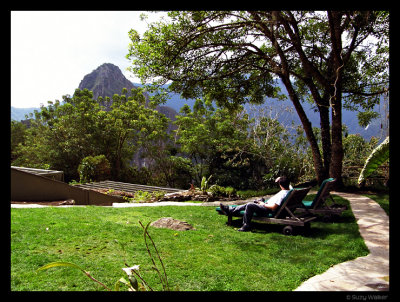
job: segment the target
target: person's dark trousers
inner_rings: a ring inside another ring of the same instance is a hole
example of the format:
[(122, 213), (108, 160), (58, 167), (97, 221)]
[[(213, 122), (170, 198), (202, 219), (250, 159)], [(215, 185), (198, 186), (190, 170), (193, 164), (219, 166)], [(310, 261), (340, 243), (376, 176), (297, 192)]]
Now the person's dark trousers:
[(249, 227), (251, 226), (251, 221), (254, 213), (257, 213), (257, 215), (262, 216), (267, 216), (271, 211), (263, 206), (255, 203), (246, 203), (248, 204), (241, 205), (236, 207), (231, 210), (231, 215), (239, 214), (239, 212), (244, 210), (245, 212), (243, 218), (243, 224)]

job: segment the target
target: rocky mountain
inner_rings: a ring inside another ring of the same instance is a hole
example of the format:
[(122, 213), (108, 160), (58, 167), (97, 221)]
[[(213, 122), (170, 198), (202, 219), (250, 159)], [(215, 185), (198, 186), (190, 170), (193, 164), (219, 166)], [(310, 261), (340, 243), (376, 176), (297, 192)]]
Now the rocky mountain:
[[(84, 76), (78, 87), (79, 89), (83, 90), (85, 88), (93, 92), (93, 98), (96, 99), (100, 96), (104, 98), (108, 96), (112, 99), (112, 95), (116, 94), (120, 95), (123, 88), (127, 89), (129, 94), (130, 90), (139, 86), (140, 85), (135, 85), (124, 76), (118, 66), (110, 63), (104, 63), (90, 73)], [(178, 113), (172, 108), (167, 106), (157, 106), (156, 110), (163, 114), (167, 117), (171, 119), (171, 121), (175, 121), (175, 117)], [(138, 167), (146, 166), (148, 163), (141, 156), (141, 149), (139, 151), (132, 160)], [(178, 127), (170, 123), (167, 131), (170, 132)], [(149, 96), (145, 94), (146, 100)], [(107, 109), (107, 106), (104, 102), (103, 104)]]
[[(121, 94), (122, 89), (125, 88), (129, 91), (134, 88), (140, 87), (139, 85), (135, 85), (126, 78), (122, 73), (118, 66), (110, 63), (104, 63), (90, 73), (84, 76), (78, 87), (80, 90), (87, 89), (93, 92), (93, 98), (96, 99), (100, 96), (104, 98), (107, 96), (111, 98), (115, 94)], [(175, 120), (175, 115), (177, 115), (177, 111), (170, 107), (166, 106), (157, 106), (157, 110), (162, 113), (173, 121)], [(170, 125), (169, 130), (173, 129), (173, 125)]]
[(114, 94), (121, 94), (122, 89), (125, 88), (129, 91), (133, 88), (136, 88), (122, 73), (118, 66), (108, 63), (104, 63), (90, 73), (84, 76), (78, 87), (78, 88), (82, 90), (86, 88), (93, 92), (94, 99), (96, 99), (100, 96), (104, 97), (109, 96), (111, 99)]
[[(130, 82), (122, 73), (120, 69), (116, 65), (109, 63), (104, 63), (90, 73), (84, 76), (78, 87), (80, 89), (86, 88), (92, 91), (95, 99), (99, 96), (104, 97), (108, 95), (111, 99), (114, 94), (121, 94), (123, 87), (129, 90), (142, 86), (139, 84)], [(347, 110), (343, 109), (342, 116), (343, 122), (348, 128), (350, 134), (358, 133), (363, 137), (368, 140), (373, 136), (382, 137), (382, 122), (384, 118), (375, 119), (368, 127), (363, 128), (358, 125), (357, 112)], [(280, 122), (287, 125), (293, 123), (297, 125), (300, 124), (299, 118), (296, 114), (290, 101), (269, 100), (266, 103), (280, 113), (278, 118)], [(182, 99), (180, 95), (175, 93), (171, 93), (170, 98), (164, 106), (158, 106), (157, 110), (165, 115), (173, 121), (181, 108), (186, 102), (191, 108), (196, 100), (190, 100)], [(24, 115), (40, 108), (15, 108), (11, 107), (11, 119), (20, 120), (24, 120)], [(311, 105), (305, 103), (303, 106), (313, 126), (319, 127), (319, 115), (313, 110)], [(382, 116), (387, 116), (383, 105), (375, 108)], [(292, 108), (293, 110), (289, 113), (281, 108)], [(169, 131), (173, 130), (174, 125), (170, 125)], [(282, 85), (282, 91), (285, 91)]]

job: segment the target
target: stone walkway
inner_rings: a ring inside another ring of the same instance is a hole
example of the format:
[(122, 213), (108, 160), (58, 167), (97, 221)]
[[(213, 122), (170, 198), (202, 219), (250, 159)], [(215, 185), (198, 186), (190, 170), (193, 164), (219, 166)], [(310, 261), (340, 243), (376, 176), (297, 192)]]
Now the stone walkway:
[(389, 218), (381, 207), (373, 200), (364, 196), (348, 193), (332, 192), (350, 201), (352, 211), (359, 226), (359, 230), (370, 252), (369, 255), (335, 265), (322, 274), (312, 277), (301, 284), (295, 291), (384, 291), (389, 290)]

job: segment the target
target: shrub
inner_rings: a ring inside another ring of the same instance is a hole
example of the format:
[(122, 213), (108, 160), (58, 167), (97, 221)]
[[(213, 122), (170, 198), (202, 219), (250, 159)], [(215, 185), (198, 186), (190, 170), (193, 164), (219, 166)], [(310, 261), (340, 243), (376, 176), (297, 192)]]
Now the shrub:
[(210, 192), (215, 196), (224, 196), (231, 197), (236, 194), (236, 189), (232, 187), (228, 186), (229, 187), (225, 187), (214, 184), (209, 189)]
[(134, 193), (134, 198), (132, 198), (136, 201), (143, 202), (149, 202), (151, 199), (152, 198), (152, 194), (151, 193), (147, 191), (143, 191), (139, 190)]
[(109, 162), (104, 155), (99, 155), (97, 156), (88, 156), (83, 158), (78, 168), (78, 172), (80, 177), (80, 182), (82, 183), (94, 181), (99, 181), (108, 179), (110, 177), (111, 167)]
[(210, 191), (213, 195), (214, 196), (220, 196), (225, 195), (225, 188), (221, 186), (215, 184), (213, 185), (209, 188), (209, 193)]
[(231, 196), (236, 194), (236, 189), (230, 186), (229, 186), (225, 188), (225, 193), (229, 196), (227, 197), (231, 197)]

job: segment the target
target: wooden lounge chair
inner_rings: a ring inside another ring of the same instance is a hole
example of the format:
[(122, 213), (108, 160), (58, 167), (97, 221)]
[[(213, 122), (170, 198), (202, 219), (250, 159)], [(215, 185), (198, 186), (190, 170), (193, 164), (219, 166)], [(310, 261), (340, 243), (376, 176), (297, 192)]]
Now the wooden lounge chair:
[(332, 178), (327, 178), (329, 179), (324, 180), (321, 185), (315, 197), (312, 201), (303, 200), (300, 207), (296, 211), (303, 212), (308, 212), (314, 214), (321, 214), (325, 216), (325, 218), (330, 218), (335, 215), (340, 216), (344, 210), (348, 208), (344, 205), (336, 204), (332, 197), (330, 193), (333, 189), (335, 185), (336, 179)]
[[(303, 199), (307, 194), (312, 187), (306, 188), (299, 188), (291, 189), (288, 194), (282, 202), (281, 206), (273, 212), (268, 214), (268, 216), (260, 216), (255, 213), (252, 219), (254, 221), (265, 223), (272, 223), (285, 225), (282, 232), (286, 235), (292, 234), (293, 230), (293, 226), (306, 227), (310, 227), (310, 222), (316, 218), (316, 217), (307, 212), (300, 214), (295, 215), (294, 213), (295, 209), (299, 207)], [(231, 226), (232, 220), (232, 216), (228, 214), (228, 220), (227, 224)], [(215, 210), (220, 214), (224, 214), (218, 206)], [(244, 211), (242, 211), (235, 217), (241, 217), (244, 215)]]

